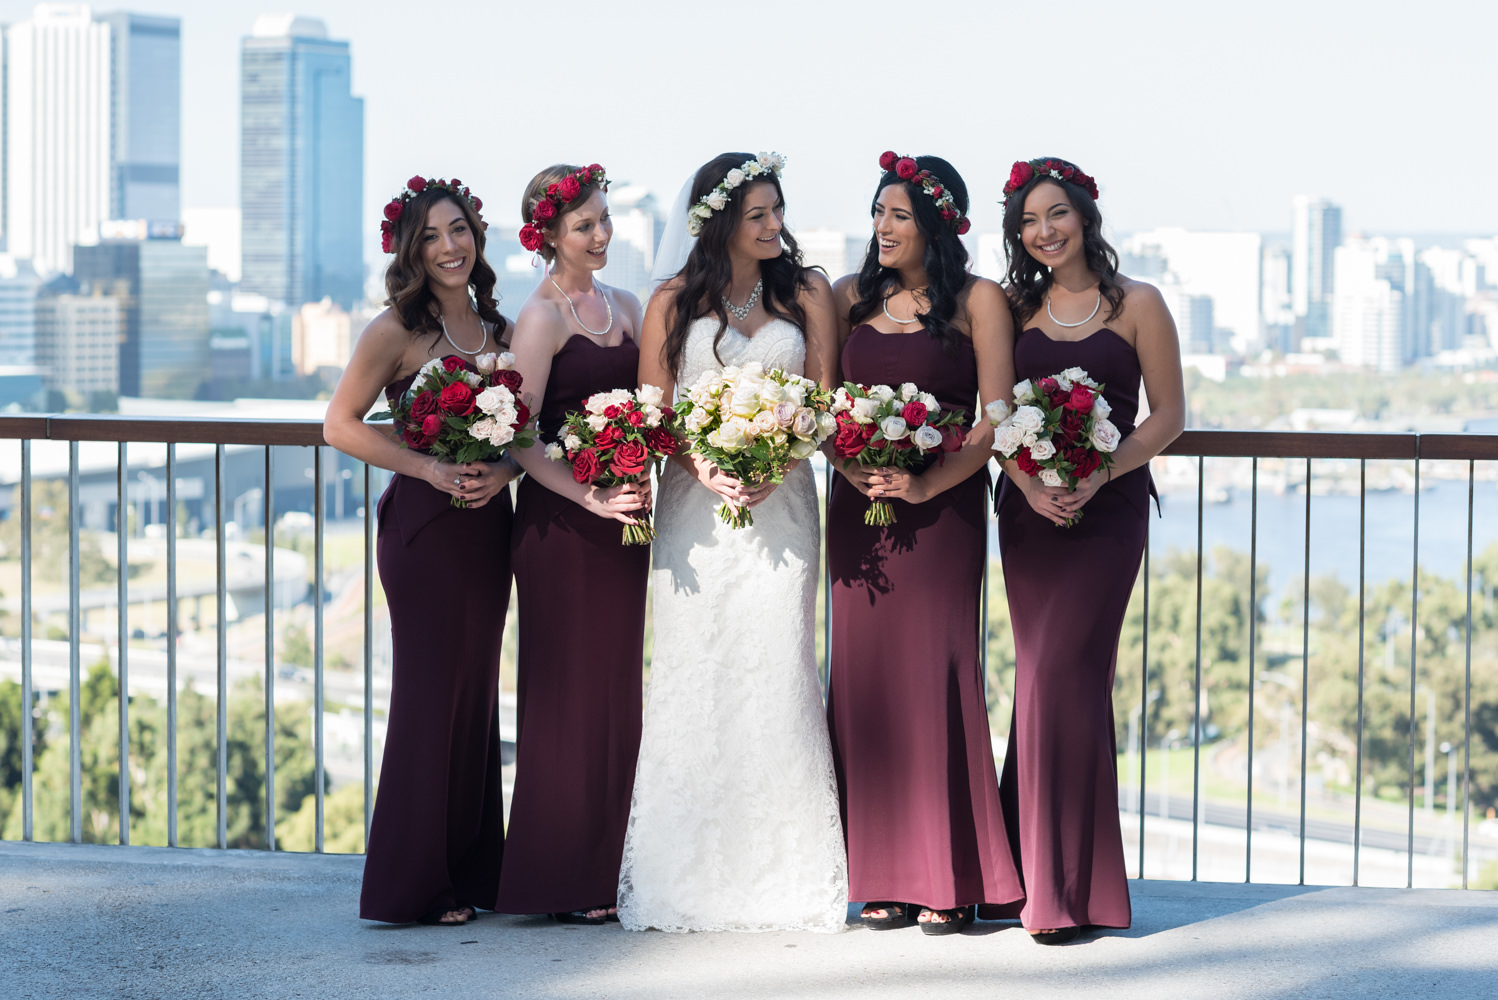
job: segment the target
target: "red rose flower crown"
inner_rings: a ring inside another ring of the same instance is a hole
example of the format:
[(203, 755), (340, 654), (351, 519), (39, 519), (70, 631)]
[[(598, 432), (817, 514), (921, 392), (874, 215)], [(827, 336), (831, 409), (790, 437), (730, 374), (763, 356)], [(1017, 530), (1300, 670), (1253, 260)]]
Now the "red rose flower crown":
[(942, 219), (952, 224), (958, 235), (966, 234), (970, 228), (970, 220), (960, 213), (951, 194), (936, 176), (928, 170), (921, 169), (914, 158), (899, 156), (892, 151), (886, 151), (880, 156), (879, 165), (886, 172), (892, 171), (902, 180), (916, 185), (934, 200)]
[[(410, 178), (402, 192), (385, 205), (383, 211), (384, 217), (380, 225), (382, 236), (382, 249), (385, 254), (395, 253), (393, 236), (396, 223), (410, 200), (428, 188), (440, 188), (465, 201), (475, 214), (479, 215), (483, 202), (477, 197), (472, 195), (469, 189), (456, 178), (451, 180), (424, 178), (418, 175)], [(481, 226), (487, 230), (487, 223), (480, 218)]]
[(1007, 205), (1010, 197), (1037, 176), (1047, 176), (1054, 180), (1076, 184), (1084, 190), (1095, 200), (1100, 196), (1095, 179), (1071, 164), (1056, 158), (1043, 158), (1026, 161), (1017, 161), (1013, 164), (1010, 176), (1003, 188), (1004, 198), (1002, 204)]
[(553, 220), (565, 212), (567, 207), (579, 198), (585, 184), (595, 183), (606, 192), (609, 185), (603, 166), (595, 163), (579, 169), (548, 186), (542, 196), (529, 209), (530, 218), (521, 229), (519, 236), (522, 246), (529, 251), (537, 251), (545, 242), (544, 231)]

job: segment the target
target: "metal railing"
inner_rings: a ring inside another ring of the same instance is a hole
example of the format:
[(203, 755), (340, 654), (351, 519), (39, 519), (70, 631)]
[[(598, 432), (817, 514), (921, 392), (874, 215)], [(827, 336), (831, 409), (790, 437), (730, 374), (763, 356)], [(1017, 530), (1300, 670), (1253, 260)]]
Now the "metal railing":
[[(317, 421), (183, 420), (65, 416), (0, 416), (0, 449), (17, 448), (20, 537), (21, 781), (22, 839), (31, 840), (34, 832), (33, 615), (34, 442), (66, 443), (69, 540), (67, 568), (68, 630), (69, 840), (83, 841), (83, 773), (81, 725), (83, 602), (81, 575), (80, 443), (103, 442), (117, 444), (114, 492), (117, 574), (115, 591), (118, 688), (118, 840), (131, 843), (129, 496), (130, 445), (165, 446), (166, 572), (167, 637), (166, 652), (167, 844), (178, 847), (178, 658), (179, 614), (178, 501), (179, 445), (212, 447), (211, 500), (203, 509), (214, 539), (216, 844), (229, 844), (229, 699), (227, 459), (231, 448), (242, 464), (245, 448), (263, 450), (261, 507), (265, 593), (263, 686), (264, 710), (263, 846), (276, 850), (276, 538), (276, 449), (311, 449), (312, 593), (312, 737), (315, 808), (315, 851), (325, 850), (325, 641), (324, 562), (328, 450)], [(1262, 462), (1303, 463), (1306, 535), (1302, 562), (1300, 640), (1299, 881), (1306, 881), (1306, 845), (1318, 824), (1307, 820), (1311, 669), (1312, 464), (1314, 460), (1355, 460), (1359, 469), (1358, 684), (1353, 820), (1353, 884), (1360, 884), (1359, 859), (1364, 840), (1364, 645), (1367, 476), (1369, 461), (1413, 462), (1415, 509), (1411, 560), (1408, 791), (1405, 849), (1409, 856), (1406, 884), (1414, 883), (1416, 695), (1420, 599), (1420, 478), (1422, 462), (1467, 463), (1466, 652), (1462, 758), (1462, 886), (1468, 885), (1472, 731), (1472, 570), (1476, 463), (1498, 460), (1498, 436), (1188, 431), (1168, 448), (1165, 455), (1196, 460), (1195, 635), (1173, 637), (1194, 644), (1190, 878), (1199, 878), (1198, 857), (1208, 804), (1203, 791), (1203, 622), (1207, 460), (1240, 459), (1250, 462), (1249, 595), (1247, 756), (1248, 792), (1242, 815), (1246, 882), (1254, 879), (1255, 688), (1264, 657), (1258, 641), (1260, 472)], [(364, 833), (368, 832), (375, 787), (374, 498), (386, 474), (352, 462), (362, 490), (362, 752)], [(1137, 799), (1123, 814), (1128, 824), (1137, 810), (1137, 875), (1146, 874), (1147, 770), (1151, 713), (1150, 554), (1147, 548), (1139, 591), (1144, 613), (1139, 697), (1137, 746), (1121, 744), (1121, 750), (1138, 752)], [(1169, 787), (1155, 796), (1169, 810)]]

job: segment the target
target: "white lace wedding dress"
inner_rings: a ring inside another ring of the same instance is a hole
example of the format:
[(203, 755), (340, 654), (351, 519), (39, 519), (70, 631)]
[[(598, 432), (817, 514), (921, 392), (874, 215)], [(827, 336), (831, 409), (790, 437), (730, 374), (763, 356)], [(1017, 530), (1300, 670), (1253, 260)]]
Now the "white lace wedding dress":
[[(753, 513), (754, 525), (736, 530), (718, 520), (719, 497), (670, 462), (658, 493), (653, 578), (654, 643), (649, 688), (619, 887), (619, 916), (624, 928), (693, 931), (841, 930), (846, 922), (846, 861), (828, 737), (814, 657), (814, 620), (820, 537), (814, 478), (803, 463)], [(774, 318), (749, 339), (730, 327), (718, 347), (725, 365), (752, 361), (798, 373), (804, 370), (804, 337), (794, 324)], [(706, 369), (720, 366), (712, 353), (717, 320), (706, 316), (690, 328), (677, 384), (689, 385)]]

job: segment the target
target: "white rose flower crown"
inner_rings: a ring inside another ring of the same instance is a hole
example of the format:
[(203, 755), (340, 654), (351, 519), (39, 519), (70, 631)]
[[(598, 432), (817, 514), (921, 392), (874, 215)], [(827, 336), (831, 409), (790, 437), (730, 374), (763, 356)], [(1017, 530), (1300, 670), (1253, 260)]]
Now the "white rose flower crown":
[(783, 170), (785, 159), (782, 155), (774, 152), (762, 152), (731, 171), (709, 192), (701, 197), (689, 211), (687, 223), (687, 230), (690, 236), (698, 237), (706, 221), (716, 212), (726, 208), (733, 191), (745, 183), (754, 180), (767, 173), (778, 177)]

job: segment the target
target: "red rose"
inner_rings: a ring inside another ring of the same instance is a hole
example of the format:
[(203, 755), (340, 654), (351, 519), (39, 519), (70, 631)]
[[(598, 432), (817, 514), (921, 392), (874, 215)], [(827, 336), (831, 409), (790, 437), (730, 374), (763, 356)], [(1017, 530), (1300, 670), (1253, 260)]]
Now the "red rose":
[(406, 185), (408, 189), (417, 194), (421, 193), (427, 185), (427, 181), (423, 178), (419, 176), (414, 176), (408, 180)]
[(895, 173), (903, 180), (910, 181), (918, 172), (918, 166), (914, 160), (908, 157), (902, 157), (897, 160), (895, 164)]
[(646, 429), (645, 438), (647, 446), (652, 452), (667, 456), (675, 454), (679, 447), (678, 439), (669, 431), (661, 427)]
[(520, 242), (525, 249), (533, 252), (539, 249), (545, 242), (541, 233), (532, 223), (528, 223), (521, 228), (519, 235)]
[(872, 441), (872, 438), (878, 433), (879, 425), (872, 422), (867, 424), (858, 425), (863, 437), (866, 442)]
[(1086, 478), (1102, 463), (1099, 455), (1090, 449), (1082, 447), (1077, 447), (1065, 451), (1066, 460), (1073, 466), (1073, 474), (1080, 478)]
[(588, 165), (587, 169), (595, 174), (604, 172), (604, 168), (598, 163), (593, 163)]
[(450, 181), (450, 185), (454, 188), (462, 188), (462, 182), (455, 177)]
[(607, 425), (596, 433), (593, 440), (593, 447), (599, 450), (606, 450), (613, 447), (624, 439), (623, 433), (616, 427), (612, 425)]
[(1068, 408), (1079, 413), (1085, 414), (1091, 411), (1094, 405), (1094, 397), (1092, 391), (1083, 384), (1077, 383), (1073, 387), (1067, 404)]
[(943, 437), (941, 451), (945, 453), (960, 451), (965, 444), (966, 434), (962, 427), (957, 424), (951, 424), (941, 429)]
[(460, 416), (467, 415), (473, 412), (475, 404), (475, 397), (471, 388), (464, 382), (454, 382), (443, 389), (440, 395), (439, 402), (440, 409), (444, 412)]
[(940, 213), (941, 217), (944, 221), (951, 221), (957, 218), (957, 213), (954, 209), (948, 208), (943, 208)]
[(926, 405), (918, 400), (911, 400), (905, 404), (900, 414), (911, 430), (926, 422), (928, 412)]
[(617, 419), (621, 413), (621, 408), (617, 405), (611, 404), (604, 409), (603, 416), (610, 420)]
[(1084, 417), (1075, 411), (1067, 410), (1063, 414), (1058, 428), (1058, 432), (1063, 442), (1068, 443), (1076, 442), (1080, 437), (1083, 429)]
[(633, 411), (628, 413), (627, 420), (630, 425), (637, 428), (643, 425), (644, 421), (644, 415), (639, 411)]
[(616, 476), (626, 479), (637, 476), (643, 472), (649, 459), (649, 452), (644, 443), (636, 441), (629, 441), (620, 445), (615, 451), (610, 464), (610, 469)]
[(522, 377), (518, 372), (512, 369), (496, 369), (490, 376), (491, 384), (504, 386), (513, 393), (518, 393), (522, 383)]
[(382, 252), (386, 254), (394, 253), (392, 237), (390, 233), (384, 233), (381, 240)]
[(515, 404), (516, 418), (512, 426), (516, 428), (523, 428), (529, 422), (531, 414), (528, 407), (517, 399)]
[(389, 222), (393, 223), (399, 219), (403, 209), (403, 205), (399, 199), (394, 199), (385, 205), (383, 213), (385, 217)]
[(1006, 185), (1006, 193), (1012, 193), (1020, 189), (1034, 177), (1034, 169), (1028, 161), (1018, 161), (1013, 165), (1008, 183)]
[(1061, 407), (1070, 399), (1069, 394), (1058, 386), (1055, 386), (1046, 392), (1047, 399), (1052, 407)]
[(914, 447), (914, 442), (908, 434), (907, 436), (898, 440), (889, 443), (895, 451), (903, 451), (908, 450)]
[(414, 398), (411, 405), (410, 416), (412, 420), (418, 422), (438, 411), (438, 401), (437, 394), (428, 390), (420, 393)]
[(470, 199), (471, 207), (475, 213), (479, 212), (482, 208), (483, 204), (481, 200), (477, 197), (471, 197)]
[(447, 179), (440, 179), (434, 182), (434, 186), (445, 188), (449, 186)]
[(461, 359), (455, 356), (447, 356), (442, 359), (442, 364), (445, 371), (451, 373), (460, 369), (463, 363)]
[(944, 188), (939, 184), (934, 186), (930, 194), (931, 197), (938, 198), (942, 195)]
[(675, 410), (671, 407), (667, 406), (667, 407), (662, 408), (662, 415), (663, 421), (668, 422), (674, 421), (675, 417)]
[(958, 221), (957, 231), (958, 235), (964, 235), (971, 229), (971, 222), (967, 217), (963, 217)]
[(532, 218), (537, 222), (543, 223), (548, 222), (556, 216), (556, 205), (548, 198), (543, 198), (532, 208)]
[(546, 192), (547, 197), (554, 199), (558, 197), (559, 191), (559, 185), (555, 183), (547, 185)]
[(897, 153), (891, 151), (886, 151), (879, 157), (879, 164), (882, 170), (888, 171), (892, 169), (898, 159)]
[(1019, 468), (1028, 475), (1033, 477), (1038, 476), (1041, 470), (1039, 465), (1032, 456), (1029, 448), (1025, 447), (1020, 450), (1016, 456), (1016, 462)]
[(575, 175), (568, 175), (559, 182), (559, 192), (562, 198), (563, 202), (570, 202), (579, 196), (581, 189), (581, 185)]
[(382, 219), (380, 225), (381, 232), (387, 234), (393, 233), (394, 225), (389, 219)]
[(868, 443), (862, 431), (862, 427), (853, 421), (839, 423), (838, 430), (834, 440), (834, 451), (837, 456), (843, 458), (855, 458), (867, 447)]
[(578, 452), (572, 459), (572, 474), (575, 481), (580, 484), (589, 484), (597, 477), (600, 468), (598, 458), (594, 450), (590, 448)]
[(1037, 384), (1038, 388), (1043, 392), (1048, 394), (1052, 391), (1058, 388), (1058, 384), (1054, 377), (1043, 377)]

